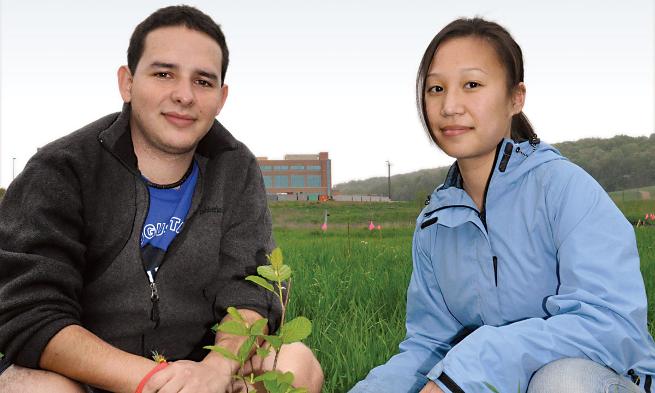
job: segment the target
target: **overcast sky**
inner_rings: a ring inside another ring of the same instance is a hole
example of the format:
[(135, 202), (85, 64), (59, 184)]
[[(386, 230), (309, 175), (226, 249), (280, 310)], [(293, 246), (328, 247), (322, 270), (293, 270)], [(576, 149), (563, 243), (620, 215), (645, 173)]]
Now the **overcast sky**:
[[(430, 143), (420, 127), (414, 104), (414, 79), (421, 55), (434, 34), (457, 16), (481, 16), (504, 24), (522, 47), (526, 65), (527, 104), (524, 109), (542, 139), (551, 143), (588, 137), (610, 137), (617, 134), (648, 135), (654, 132), (655, 16), (653, 0), (600, 1), (596, 0), (512, 1), (426, 1), (285, 0), (219, 1), (189, 1), (213, 17), (224, 29), (230, 51), (230, 63), (226, 80), (231, 92), (219, 120), (257, 155), (277, 159), (288, 153), (331, 153), (334, 183), (386, 175), (386, 159), (392, 161), (392, 174), (446, 165), (453, 161)], [(117, 68), (126, 62), (126, 50), (133, 27), (157, 8), (176, 3), (149, 1), (0, 0), (0, 185), (5, 187), (12, 181), (12, 157), (17, 174), (37, 148), (102, 116), (120, 110), (121, 102), (115, 77)]]

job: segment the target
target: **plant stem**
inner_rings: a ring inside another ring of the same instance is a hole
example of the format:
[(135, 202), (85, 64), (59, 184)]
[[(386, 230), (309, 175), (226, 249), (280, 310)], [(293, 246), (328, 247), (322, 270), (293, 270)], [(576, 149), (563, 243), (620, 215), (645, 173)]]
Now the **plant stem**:
[(287, 285), (287, 294), (283, 307), (284, 310), (286, 310), (288, 306), (289, 298), (290, 300), (291, 284), (292, 279), (291, 276), (288, 280)]
[[(282, 288), (281, 281), (278, 281), (278, 286), (280, 303), (282, 308), (282, 315), (281, 319), (280, 332), (284, 325), (286, 314), (286, 310), (288, 303), (290, 294), (291, 284), (291, 278), (289, 278), (287, 285), (287, 295), (285, 300), (282, 293)], [(276, 350), (273, 367), (273, 371), (276, 370), (279, 353), (281, 349), (282, 344), (279, 349)]]
[[(241, 363), (241, 367), (239, 368), (239, 372), (237, 373), (237, 377), (243, 382), (245, 386), (246, 392), (247, 393), (249, 392), (248, 384), (243, 374), (244, 373), (244, 369), (245, 363)], [(234, 389), (231, 390), (234, 391)], [(232, 383), (233, 385), (233, 380)]]

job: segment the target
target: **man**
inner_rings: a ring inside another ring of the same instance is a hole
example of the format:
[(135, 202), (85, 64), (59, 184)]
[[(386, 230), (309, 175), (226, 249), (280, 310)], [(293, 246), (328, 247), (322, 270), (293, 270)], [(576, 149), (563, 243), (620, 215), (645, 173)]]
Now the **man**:
[[(214, 336), (210, 329), (217, 321), (226, 320), (226, 307), (235, 305), (249, 321), (268, 317), (270, 330), (278, 329), (280, 306), (262, 290), (242, 279), (264, 263), (272, 247), (271, 221), (260, 171), (252, 153), (215, 120), (229, 93), (224, 81), (229, 56), (223, 33), (210, 17), (187, 5), (160, 9), (135, 28), (128, 50), (128, 65), (118, 68), (119, 90), (125, 104), (121, 113), (109, 115), (39, 150), (7, 191), (0, 208), (0, 351), (7, 355), (0, 365), (0, 392), (85, 392), (93, 389), (132, 393), (142, 381), (146, 392), (230, 392), (231, 376), (239, 365), (201, 347), (215, 343), (236, 351), (244, 338), (220, 333)], [(308, 347), (296, 345), (282, 348), (277, 368), (294, 372), (297, 385), (320, 391), (323, 373)], [(149, 358), (155, 350), (174, 362), (147, 378), (157, 364)], [(262, 360), (254, 356), (252, 366), (259, 372), (271, 368), (272, 356)]]

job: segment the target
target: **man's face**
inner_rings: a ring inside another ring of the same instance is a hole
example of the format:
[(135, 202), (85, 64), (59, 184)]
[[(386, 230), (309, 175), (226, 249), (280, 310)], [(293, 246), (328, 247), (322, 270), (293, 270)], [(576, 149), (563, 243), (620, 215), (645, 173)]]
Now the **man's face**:
[(227, 86), (222, 86), (220, 81), (222, 54), (219, 46), (209, 35), (181, 26), (157, 28), (146, 35), (144, 50), (133, 76), (125, 65), (118, 72), (121, 95), (124, 101), (131, 103), (131, 131), (135, 148), (147, 150), (155, 154), (174, 155), (187, 154), (194, 151), (199, 141), (205, 136), (224, 104), (227, 94)]

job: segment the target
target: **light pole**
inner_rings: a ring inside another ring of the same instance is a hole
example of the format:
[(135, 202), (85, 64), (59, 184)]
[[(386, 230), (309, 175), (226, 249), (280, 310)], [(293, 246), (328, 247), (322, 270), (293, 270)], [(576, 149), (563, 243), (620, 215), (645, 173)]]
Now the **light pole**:
[(390, 161), (387, 160), (386, 162), (388, 169), (388, 197), (390, 201), (391, 199), (391, 188), (390, 173), (390, 169), (391, 165)]
[(15, 178), (15, 159), (17, 158), (13, 157), (12, 158), (12, 182)]

